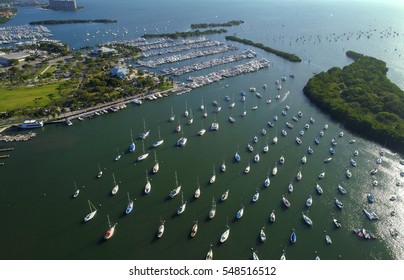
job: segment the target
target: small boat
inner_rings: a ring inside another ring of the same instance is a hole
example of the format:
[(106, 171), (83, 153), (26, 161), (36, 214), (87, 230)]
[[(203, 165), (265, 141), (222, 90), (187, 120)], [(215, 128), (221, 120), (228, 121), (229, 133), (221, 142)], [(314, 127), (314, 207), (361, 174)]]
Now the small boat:
[(179, 147), (183, 147), (185, 146), (187, 142), (187, 138), (186, 137), (182, 137), (177, 141), (176, 145)]
[(341, 226), (341, 223), (336, 219), (334, 217), (333, 221), (334, 225), (338, 228), (342, 227)]
[(113, 194), (111, 195), (115, 195), (118, 191), (119, 189), (119, 185), (116, 183), (114, 174), (113, 172), (113, 176), (114, 186), (111, 192)]
[(389, 198), (390, 201), (394, 201), (397, 200), (397, 195), (391, 195)]
[(283, 249), (283, 252), (280, 258), (280, 260), (286, 260), (285, 252)]
[(306, 156), (303, 156), (301, 160), (301, 161), (304, 165), (307, 161), (307, 160)]
[(312, 197), (310, 194), (308, 198), (306, 201), (305, 205), (308, 207), (310, 207), (312, 205), (313, 201)]
[(374, 195), (373, 195), (369, 193), (367, 195), (367, 199), (369, 203), (373, 203), (375, 200), (375, 199)]
[(330, 147), (329, 151), (331, 155), (334, 155), (335, 154), (335, 150), (331, 147)]
[(332, 145), (335, 146), (337, 145), (337, 143), (335, 139), (333, 138), (331, 141)]
[(381, 164), (382, 163), (382, 159), (380, 158), (379, 157), (376, 161), (377, 164)]
[(74, 198), (78, 197), (79, 193), (80, 193), (80, 189), (77, 188), (76, 182), (75, 183), (74, 181), (75, 191), (72, 196)]
[(165, 222), (164, 220), (162, 221), (161, 222), (157, 232), (157, 237), (160, 238), (163, 236), (165, 228)]
[(316, 145), (319, 145), (320, 143), (320, 141), (316, 138), (315, 137), (314, 141)]
[(198, 220), (197, 220), (193, 222), (195, 223), (194, 224), (191, 229), (190, 236), (192, 238), (196, 236), (198, 229)]
[(269, 151), (269, 147), (268, 144), (266, 144), (263, 149), (263, 152), (266, 153)]
[(130, 200), (129, 192), (127, 193), (128, 195), (128, 204), (125, 210), (125, 213), (128, 214), (132, 212), (134, 204), (134, 202), (131, 198)]
[(252, 110), (256, 110), (258, 107), (258, 105), (256, 105), (252, 107)]
[(376, 167), (375, 169), (371, 169), (373, 170), (369, 173), (372, 175), (375, 175), (378, 171), (378, 170)]
[(252, 203), (253, 201), (254, 203), (258, 201), (259, 197), (259, 193), (257, 190), (252, 199)]
[(150, 153), (146, 153), (144, 147), (144, 140), (142, 140), (143, 152), (143, 154), (138, 157), (137, 160), (137, 161), (141, 161), (147, 158), (149, 154)]
[(325, 235), (325, 239), (327, 244), (332, 244), (332, 242), (331, 237), (325, 232), (327, 231), (324, 231)]
[(193, 123), (192, 109), (190, 109), (190, 117), (187, 121), (187, 124), (190, 125)]
[(148, 178), (147, 173), (147, 169), (146, 172), (146, 183), (144, 188), (144, 192), (145, 194), (149, 194), (151, 191), (151, 184)]
[(254, 149), (252, 145), (248, 143), (247, 145), (247, 149), (251, 152), (255, 151), (254, 150)]
[(227, 200), (229, 193), (229, 189), (227, 189), (221, 196), (221, 200), (223, 203), (226, 199)]
[(238, 152), (236, 152), (234, 157), (236, 162), (239, 162), (241, 159), (240, 154), (239, 156)]
[(99, 163), (98, 162), (98, 167), (99, 171), (97, 175), (97, 178), (101, 178), (103, 174), (103, 172), (100, 167)]
[(236, 122), (235, 121), (235, 119), (231, 116), (229, 116), (229, 121), (232, 123)]
[(343, 202), (337, 199), (335, 201), (336, 205), (339, 209), (343, 209), (344, 205), (345, 204), (341, 203)]
[(321, 172), (318, 177), (319, 179), (323, 179), (325, 176), (325, 172)]
[(284, 196), (282, 196), (282, 201), (284, 205), (288, 208), (289, 208), (291, 204), (290, 203), (288, 199)]
[(274, 177), (277, 173), (277, 166), (275, 166), (272, 170), (272, 174)]
[(296, 233), (294, 228), (293, 230), (292, 228), (292, 232), (290, 236), (290, 242), (294, 244), (295, 242), (296, 244), (297, 238)]
[(328, 128), (328, 124), (325, 124), (323, 128), (325, 129), (323, 130), (327, 130)]
[(316, 184), (316, 189), (317, 193), (321, 195), (322, 193), (323, 195), (323, 190), (319, 184)]
[(355, 150), (353, 154), (355, 155), (353, 156), (358, 156), (359, 155), (359, 151), (357, 150)]
[(140, 138), (143, 140), (144, 140), (149, 136), (150, 132), (150, 130), (146, 130), (145, 121), (143, 118), (144, 127), (144, 131), (139, 134)]
[(230, 229), (228, 225), (227, 228), (223, 233), (220, 238), (220, 243), (224, 243), (228, 238), (230, 233)]
[(256, 251), (255, 253), (253, 250), (252, 255), (253, 260), (259, 260), (259, 258), (257, 254), (256, 255)]
[(239, 219), (243, 216), (244, 212), (244, 206), (241, 206), (243, 207), (239, 209), (236, 214), (236, 218)]
[(299, 182), (302, 178), (302, 174), (301, 170), (299, 170), (296, 176), (296, 178)]
[(281, 133), (283, 136), (287, 136), (287, 131), (283, 129), (282, 129)]
[(298, 137), (296, 137), (296, 143), (300, 145), (302, 144), (302, 140)]
[(278, 139), (276, 135), (272, 140), (272, 143), (275, 144), (278, 142)]
[(111, 238), (114, 234), (117, 223), (116, 223), (112, 226), (111, 227), (111, 223), (109, 219), (109, 218), (108, 214), (107, 216), (109, 227), (105, 235), (104, 234), (104, 239), (107, 240)]
[(210, 128), (212, 131), (216, 131), (219, 130), (219, 123), (215, 122), (213, 123), (212, 123)]
[(203, 96), (201, 100), (200, 111), (204, 111), (205, 108), (203, 100)]
[(211, 243), (210, 248), (206, 256), (205, 260), (212, 260), (213, 258), (213, 254), (212, 245)]
[(158, 125), (158, 128), (159, 140), (158, 140), (153, 143), (153, 147), (157, 147), (163, 144), (164, 143), (164, 139), (161, 139), (160, 133), (160, 129)]
[(72, 126), (73, 124), (70, 119), (66, 119), (66, 122), (68, 126)]
[(312, 220), (306, 215), (302, 212), (302, 216), (304, 221), (307, 225), (312, 226), (313, 224)]
[(285, 159), (283, 155), (282, 154), (279, 160), (279, 163), (282, 164), (285, 162)]
[(294, 116), (292, 118), (293, 121), (298, 122), (298, 118)]
[(349, 180), (352, 176), (352, 174), (348, 168), (346, 171), (346, 176)]
[(258, 142), (258, 137), (256, 136), (253, 137), (253, 142), (256, 143)]
[(184, 114), (185, 117), (188, 117), (189, 115), (189, 113), (187, 107), (187, 100), (186, 102)]
[(197, 134), (200, 136), (203, 136), (205, 134), (206, 130), (202, 128), (203, 129), (199, 130)]
[(299, 117), (301, 118), (303, 115), (304, 114), (300, 111), (299, 110), (297, 114), (298, 116)]
[(352, 158), (351, 158), (350, 162), (353, 167), (356, 167), (357, 165), (356, 161)]
[(211, 207), (210, 211), (208, 215), (209, 219), (213, 219), (215, 217), (216, 211), (216, 204), (214, 200), (214, 198), (213, 198)]
[(199, 179), (197, 176), (197, 188), (194, 193), (194, 198), (197, 199), (200, 197), (201, 193), (199, 181)]
[(288, 186), (288, 192), (291, 193), (293, 192), (294, 188), (292, 183), (291, 182)]
[(343, 137), (344, 133), (342, 131), (339, 133), (339, 137)]
[(174, 121), (176, 116), (174, 115), (173, 111), (173, 107), (171, 107), (171, 115), (169, 119), (170, 122), (173, 122)]
[(324, 136), (324, 132), (322, 131), (321, 130), (319, 134), (321, 138), (322, 137)]
[(277, 121), (278, 120), (278, 116), (276, 114), (273, 118), (274, 121)]
[(307, 150), (309, 154), (313, 154), (313, 149), (309, 146)]
[(121, 153), (120, 155), (117, 147), (117, 155), (114, 160), (117, 161), (121, 158)]
[(369, 219), (370, 220), (378, 220), (379, 218), (378, 216), (374, 211), (370, 212), (365, 209), (363, 209), (364, 212)]
[(261, 131), (262, 135), (266, 135), (267, 131), (263, 128)]
[(178, 184), (177, 173), (175, 172), (176, 185), (175, 188), (170, 191), (169, 196), (171, 198), (175, 197), (181, 190), (181, 185)]
[(266, 235), (264, 229), (264, 227), (262, 227), (260, 231), (260, 236), (261, 242), (265, 242), (266, 240)]
[(260, 160), (260, 156), (258, 152), (254, 157), (254, 162), (258, 163)]
[(287, 122), (286, 121), (286, 126), (291, 129), (294, 127), (291, 123)]
[(267, 122), (267, 123), (269, 127), (274, 127), (274, 124), (270, 121)]
[(90, 208), (90, 213), (85, 216), (84, 218), (84, 222), (88, 222), (89, 221), (95, 216), (97, 212), (97, 208), (92, 204), (90, 200), (88, 200), (89, 210)]
[(177, 211), (177, 215), (178, 215), (182, 214), (185, 210), (186, 209), (187, 201), (184, 202), (183, 199), (183, 192), (181, 195), (181, 204), (178, 208)]
[(348, 192), (344, 189), (346, 188), (344, 188), (340, 185), (338, 185), (338, 191), (343, 195), (347, 193)]
[(304, 127), (306, 130), (310, 128), (310, 126), (307, 122), (304, 126)]
[(302, 130), (299, 132), (300, 136), (303, 136), (305, 132)]
[(269, 217), (270, 222), (272, 222), (272, 223), (276, 221), (276, 219), (275, 210), (273, 210), (270, 215), (270, 219)]
[(332, 159), (332, 157), (329, 157), (325, 159), (324, 162), (327, 163), (331, 161)]
[(351, 139), (349, 142), (349, 144), (353, 144), (357, 141), (355, 139)]
[(210, 179), (209, 182), (211, 184), (213, 184), (214, 183), (216, 179), (216, 176), (215, 171), (213, 166), (213, 174)]

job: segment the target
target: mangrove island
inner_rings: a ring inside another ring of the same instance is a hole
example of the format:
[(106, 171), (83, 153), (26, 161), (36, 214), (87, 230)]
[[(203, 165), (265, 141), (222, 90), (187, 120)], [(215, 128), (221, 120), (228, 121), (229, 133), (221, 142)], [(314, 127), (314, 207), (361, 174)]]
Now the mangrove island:
[(225, 33), (228, 31), (225, 29), (218, 29), (220, 30), (214, 29), (210, 30), (201, 31), (199, 30), (184, 32), (166, 33), (158, 34), (147, 34), (147, 33), (142, 36), (144, 38), (169, 38), (173, 39), (191, 37), (196, 36), (200, 36), (214, 34), (218, 34)]
[(386, 77), (388, 69), (385, 62), (372, 57), (366, 56), (349, 50), (346, 55), (355, 61), (342, 69), (334, 67), (325, 72), (320, 73), (311, 78), (303, 89), (305, 95), (325, 112), (329, 113), (332, 117), (342, 122), (348, 128), (368, 138), (403, 152), (404, 145), (404, 92)]
[(236, 26), (244, 23), (244, 21), (240, 20), (233, 20), (223, 23), (205, 23), (191, 24), (191, 28), (193, 29), (204, 28), (208, 28), (223, 27), (227, 27)]

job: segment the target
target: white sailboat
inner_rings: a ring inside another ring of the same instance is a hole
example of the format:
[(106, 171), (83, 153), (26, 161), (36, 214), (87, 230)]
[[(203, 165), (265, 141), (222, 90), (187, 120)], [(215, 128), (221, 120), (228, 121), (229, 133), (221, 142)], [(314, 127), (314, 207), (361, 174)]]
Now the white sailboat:
[(147, 173), (147, 169), (146, 172), (146, 184), (144, 188), (144, 192), (145, 194), (149, 194), (151, 191), (151, 184), (148, 177)]
[(207, 254), (205, 259), (208, 260), (212, 260), (213, 259), (213, 255), (212, 244), (210, 244), (210, 248)]
[(199, 181), (199, 177), (197, 177), (197, 189), (195, 191), (194, 195), (195, 199), (198, 199), (200, 197), (201, 193)]
[(224, 159), (221, 165), (221, 172), (225, 172), (226, 170), (226, 165)]
[(165, 220), (161, 221), (161, 222), (157, 232), (157, 237), (160, 238), (163, 236), (165, 228)]
[(184, 116), (187, 117), (189, 116), (189, 113), (187, 107), (187, 102), (186, 100), (185, 107)]
[(173, 107), (171, 107), (171, 115), (169, 119), (170, 122), (173, 122), (174, 121), (176, 116), (175, 116), (173, 111)]
[(190, 236), (192, 238), (194, 238), (196, 236), (198, 229), (198, 220), (194, 221), (194, 224), (191, 229)]
[(190, 117), (187, 122), (188, 125), (191, 125), (193, 122), (192, 107), (190, 110)]
[(225, 243), (223, 242), (227, 241), (228, 238), (230, 233), (230, 228), (227, 224), (226, 226), (227, 228), (223, 233), (220, 238), (220, 243)]
[(159, 163), (157, 159), (156, 152), (157, 151), (154, 151), (155, 161), (155, 163), (152, 170), (153, 174), (156, 174), (159, 170)]
[(203, 96), (201, 99), (200, 111), (204, 111), (205, 109), (204, 103), (203, 100)]
[(183, 193), (181, 193), (181, 204), (179, 208), (177, 210), (177, 215), (178, 215), (182, 214), (185, 210), (186, 209), (187, 201), (184, 202), (183, 197)]
[(95, 216), (97, 212), (97, 208), (92, 204), (90, 200), (88, 200), (88, 203), (90, 211), (89, 214), (87, 214), (84, 218), (84, 222), (88, 222), (89, 221)]
[(115, 161), (117, 161), (121, 158), (121, 154), (119, 152), (117, 147), (117, 156), (115, 157)]
[(141, 161), (147, 158), (149, 154), (150, 153), (146, 153), (145, 151), (144, 144), (144, 140), (142, 140), (143, 154), (138, 157), (137, 160), (137, 161)]
[(214, 183), (216, 179), (216, 176), (215, 171), (213, 166), (213, 174), (210, 179), (209, 182), (211, 184), (213, 184)]
[(119, 186), (116, 182), (115, 177), (113, 172), (113, 176), (114, 186), (111, 192), (112, 194), (113, 195), (114, 195), (118, 192), (119, 188)]
[(101, 178), (103, 174), (103, 172), (100, 167), (100, 165), (98, 162), (98, 167), (99, 171), (97, 175), (97, 178)]
[(158, 140), (153, 143), (153, 147), (157, 147), (163, 144), (164, 143), (164, 139), (161, 138), (160, 132), (160, 128), (158, 125), (158, 133), (159, 137)]
[(74, 180), (75, 191), (76, 192), (74, 192), (72, 197), (74, 198), (78, 197), (79, 193), (80, 193), (80, 189), (78, 189), (75, 181)]
[(203, 128), (203, 119), (202, 121), (202, 125), (201, 130), (198, 131), (197, 135), (202, 136), (205, 134), (206, 130), (206, 129)]
[(176, 145), (179, 147), (183, 147), (185, 146), (187, 142), (187, 138), (183, 136), (183, 132), (182, 135), (182, 137), (177, 141)]
[(175, 172), (175, 175), (176, 185), (174, 189), (170, 191), (169, 196), (171, 198), (175, 197), (181, 190), (181, 185), (178, 184), (177, 172)]
[(216, 204), (214, 198), (212, 200), (211, 210), (210, 208), (209, 216), (208, 214), (209, 219), (213, 219), (215, 217), (216, 211)]
[(143, 119), (144, 129), (144, 131), (140, 133), (140, 137), (143, 141), (144, 140), (149, 136), (150, 132), (150, 130), (146, 130), (145, 119)]

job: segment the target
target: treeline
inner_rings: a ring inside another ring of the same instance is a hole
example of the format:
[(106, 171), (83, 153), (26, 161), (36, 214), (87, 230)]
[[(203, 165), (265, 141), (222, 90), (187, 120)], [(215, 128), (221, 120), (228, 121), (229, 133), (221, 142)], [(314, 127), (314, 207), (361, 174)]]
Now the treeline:
[(242, 39), (235, 36), (226, 36), (226, 40), (233, 41), (241, 43), (259, 48), (265, 51), (269, 52), (286, 59), (292, 62), (300, 62), (302, 61), (297, 55), (288, 53), (282, 51), (276, 50), (264, 45), (261, 43), (257, 43), (247, 39)]
[(244, 23), (244, 21), (240, 20), (233, 20), (223, 23), (205, 23), (191, 24), (191, 28), (193, 29), (204, 28), (208, 28), (223, 27), (227, 27), (236, 26)]
[(319, 73), (309, 80), (303, 90), (306, 96), (323, 110), (339, 121), (343, 122), (346, 127), (368, 138), (398, 150), (404, 153), (404, 92), (386, 77), (387, 70), (386, 63), (375, 58), (350, 51), (345, 54), (356, 61), (342, 69), (335, 67), (330, 69), (326, 72)]
[(50, 25), (65, 24), (69, 24), (88, 23), (116, 23), (117, 21), (118, 20), (106, 19), (100, 19), (88, 20), (74, 19), (70, 19), (68, 20), (49, 20), (37, 21), (33, 21), (28, 24), (33, 25)]
[(147, 33), (142, 36), (144, 38), (169, 38), (173, 39), (182, 38), (188, 37), (199, 36), (214, 34), (226, 33), (228, 31), (225, 29), (211, 29), (213, 30), (208, 30), (202, 31), (198, 30), (185, 32), (165, 33), (157, 34), (149, 34)]

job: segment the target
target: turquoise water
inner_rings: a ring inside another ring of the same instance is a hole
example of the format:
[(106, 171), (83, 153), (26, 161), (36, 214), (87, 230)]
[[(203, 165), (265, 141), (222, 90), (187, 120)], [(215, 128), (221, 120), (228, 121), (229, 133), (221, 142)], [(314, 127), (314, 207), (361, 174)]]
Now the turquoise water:
[[(16, 147), (0, 169), (1, 183), (0, 211), (9, 215), (3, 215), (2, 259), (203, 259), (212, 243), (215, 259), (250, 259), (252, 247), (262, 259), (279, 259), (284, 249), (288, 259), (314, 259), (316, 250), (322, 259), (403, 259), (403, 242), (390, 236), (390, 230), (403, 231), (402, 188), (396, 186), (397, 181), (403, 183), (399, 173), (404, 169), (399, 163), (400, 156), (387, 150), (376, 177), (380, 184), (373, 188), (369, 171), (374, 168), (382, 147), (346, 131), (342, 125), (331, 120), (312, 105), (302, 93), (302, 88), (313, 73), (350, 63), (343, 52), (350, 49), (374, 56), (387, 62), (390, 78), (403, 89), (404, 74), (402, 61), (404, 32), (403, 7), (372, 2), (336, 3), (332, 1), (281, 1), (205, 1), (201, 3), (155, 1), (135, 4), (131, 1), (105, 2), (81, 1), (85, 9), (74, 13), (47, 11), (25, 7), (8, 25), (24, 24), (32, 20), (62, 18), (110, 18), (120, 20), (116, 25), (72, 25), (49, 27), (57, 39), (61, 39), (76, 48), (93, 43), (116, 39), (135, 38), (147, 31), (184, 31), (195, 22), (222, 22), (233, 19), (242, 19), (246, 24), (231, 28), (229, 33), (263, 43), (277, 49), (295, 53), (303, 58), (303, 63), (294, 64), (258, 50), (258, 57), (270, 59), (272, 66), (268, 69), (225, 80), (180, 96), (173, 96), (139, 106), (130, 105), (126, 110), (75, 123), (72, 127), (61, 125), (48, 126), (38, 131), (38, 136), (29, 142), (0, 145)], [(174, 132), (177, 122), (167, 122), (172, 108), (183, 125), (188, 142), (185, 148), (174, 147), (180, 135)], [(168, 199), (168, 193), (175, 185), (176, 171), (188, 209), (179, 217), (176, 213), (182, 198)], [(143, 143), (150, 154), (146, 161), (136, 162), (136, 158), (142, 153), (142, 142), (136, 137), (143, 129), (143, 118), (151, 134)], [(379, 237), (373, 241), (366, 241), (355, 236), (350, 229), (355, 226), (371, 230)], [(238, 117), (244, 109), (240, 99), (240, 90), (248, 91), (251, 86), (263, 94), (262, 100), (247, 92), (246, 114), (244, 118)], [(275, 165), (282, 154), (286, 160), (284, 165), (278, 165), (278, 174), (271, 178), (271, 187), (264, 188), (263, 183), (267, 174)], [(254, 153), (249, 153), (246, 147), (255, 134), (260, 139), (254, 148), (260, 151), (261, 161), (253, 164)], [(88, 210), (88, 198), (99, 208), (97, 215), (87, 224), (81, 223)], [(98, 35), (85, 42), (86, 33), (95, 34), (106, 29), (117, 31), (129, 30), (125, 36)], [(108, 226), (106, 214), (117, 224), (115, 236), (105, 243), (103, 237)], [(296, 145), (295, 138), (311, 116), (317, 121), (302, 135), (303, 145)], [(203, 127), (207, 129), (214, 120), (220, 123), (219, 132), (208, 131), (202, 138), (195, 133)], [(324, 164), (333, 137), (337, 140), (336, 154), (330, 163)], [(371, 223), (363, 213), (362, 208), (374, 209), (381, 219)], [(127, 192), (136, 199), (133, 212), (126, 217)], [(185, 126), (185, 104), (193, 110), (194, 124)], [(126, 153), (130, 141), (130, 128), (137, 139), (135, 154)], [(207, 218), (213, 197), (217, 203), (217, 215), (212, 221)], [(232, 230), (228, 241), (220, 246), (219, 239), (228, 224)], [(150, 145), (158, 138), (157, 126), (166, 142), (154, 150)], [(146, 180), (146, 169), (152, 184), (151, 195), (142, 195)], [(199, 230), (195, 239), (188, 238), (194, 220), (199, 220)], [(113, 184), (113, 173), (121, 187), (116, 197), (110, 195)], [(154, 175), (150, 174), (154, 161), (153, 149), (160, 164), (160, 171)], [(155, 237), (161, 220), (165, 220), (165, 233), (160, 240)], [(267, 140), (261, 133), (262, 128), (266, 129), (270, 144), (267, 155), (261, 152)], [(195, 201), (193, 195), (198, 177), (201, 186), (202, 196)], [(225, 94), (235, 98), (236, 106), (231, 110), (224, 99)], [(214, 114), (212, 100), (219, 100), (223, 108), (219, 114)], [(304, 225), (302, 211), (314, 221), (313, 229)], [(203, 99), (209, 117), (205, 120), (198, 109)], [(296, 229), (298, 240), (296, 244), (288, 243), (292, 228)], [(267, 236), (265, 244), (259, 242), (259, 231), (264, 225)], [(359, 150), (356, 169), (349, 162), (355, 149)], [(72, 199), (75, 181), (82, 188), (78, 198)], [(367, 204), (366, 195), (370, 191), (377, 197), (373, 205)], [(274, 82), (284, 76), (288, 77), (279, 92)], [(228, 201), (221, 203), (218, 199), (226, 189), (230, 189)], [(292, 205), (288, 210), (281, 204), (282, 194), (289, 199)], [(321, 197), (315, 193), (315, 182), (320, 183), (325, 192)], [(244, 216), (239, 220), (233, 219), (242, 204), (245, 208)], [(346, 203), (342, 212), (335, 207), (335, 197)], [(334, 216), (342, 222), (342, 228), (336, 229), (331, 221)], [(309, 194), (313, 195), (313, 205), (308, 209), (304, 204)], [(279, 118), (273, 129), (266, 125), (276, 114)], [(336, 189), (340, 183), (349, 191), (344, 197)], [(261, 192), (259, 201), (252, 204), (251, 199), (257, 189)], [(268, 223), (271, 211), (276, 210), (277, 220), (272, 224)], [(304, 115), (297, 123), (290, 120), (300, 110)], [(326, 245), (324, 230), (332, 237), (333, 245)], [(294, 178), (301, 167), (304, 178), (298, 183)], [(217, 177), (215, 184), (208, 183), (214, 167)], [(238, 149), (242, 159), (238, 164), (233, 161), (234, 154)], [(104, 171), (103, 177), (97, 180), (98, 162)], [(124, 154), (120, 161), (114, 162), (117, 149)], [(221, 173), (219, 168), (224, 159), (227, 165), (226, 173)], [(292, 130), (284, 128), (286, 120), (296, 125)], [(242, 172), (250, 161), (252, 170), (247, 175)], [(354, 176), (349, 180), (344, 176), (348, 167)], [(289, 195), (287, 188), (292, 180), (295, 191)], [(285, 117), (280, 113), (286, 105), (291, 106)], [(327, 122), (329, 126), (322, 138), (319, 133)], [(394, 193), (400, 198), (393, 202), (387, 199)], [(270, 143), (275, 134), (280, 139), (276, 145)], [(317, 176), (323, 170), (327, 176), (320, 181)], [(357, 34), (371, 30), (370, 38)], [(300, 161), (304, 154), (309, 159), (304, 166)], [(228, 120), (230, 114), (237, 119), (233, 125)], [(309, 156), (306, 150), (310, 145), (315, 152)], [(284, 138), (280, 133), (283, 128), (289, 132)], [(321, 140), (318, 146), (313, 141), (315, 136)], [(217, 40), (224, 40), (223, 36), (211, 36)], [(357, 139), (355, 144), (348, 144), (350, 139)], [(344, 137), (338, 137), (339, 131), (344, 131)], [(288, 78), (293, 72), (297, 78)], [(273, 103), (265, 104), (269, 97)], [(258, 104), (256, 111), (250, 109)]]

